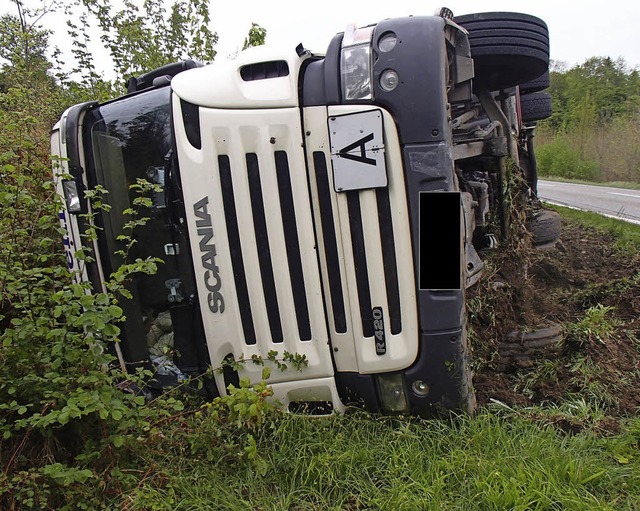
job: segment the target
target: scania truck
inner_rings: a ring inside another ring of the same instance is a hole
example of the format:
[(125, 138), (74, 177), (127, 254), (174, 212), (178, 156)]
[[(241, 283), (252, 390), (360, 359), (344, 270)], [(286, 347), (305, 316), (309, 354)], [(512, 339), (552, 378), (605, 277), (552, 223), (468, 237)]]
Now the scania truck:
[[(529, 14), (494, 12), (458, 16), (443, 8), (437, 15), (395, 18), (337, 33), (322, 55), (299, 47), (273, 48), (267, 45), (243, 51), (236, 58), (205, 65), (187, 59), (127, 80), (127, 94), (111, 101), (81, 103), (66, 110), (52, 132), (52, 153), (60, 157), (56, 172), (65, 207), (61, 214), (69, 266), (99, 291), (122, 260), (120, 239), (136, 194), (130, 186), (142, 180), (155, 186), (145, 225), (133, 231), (132, 258), (161, 258), (156, 274), (137, 274), (128, 285), (133, 297), (120, 302), (126, 317), (117, 351), (125, 368), (148, 367), (157, 372), (151, 384), (164, 387), (215, 368), (210, 394), (223, 394), (242, 377), (260, 382), (263, 363), (297, 357), (306, 367), (273, 368), (269, 383), (283, 408), (329, 413), (353, 405), (384, 413), (428, 413), (438, 409), (472, 411), (475, 404), (467, 342), (465, 291), (481, 277), (483, 253), (509, 232), (505, 187), (511, 173), (519, 173), (533, 204), (537, 190), (531, 119), (523, 118), (519, 100), (525, 94), (543, 94), (545, 72), (548, 80), (549, 38), (546, 23)], [(110, 212), (93, 209), (85, 190), (104, 188)], [(87, 213), (99, 227), (97, 239), (86, 245)], [(94, 262), (80, 262), (73, 256), (79, 248), (92, 249)]]

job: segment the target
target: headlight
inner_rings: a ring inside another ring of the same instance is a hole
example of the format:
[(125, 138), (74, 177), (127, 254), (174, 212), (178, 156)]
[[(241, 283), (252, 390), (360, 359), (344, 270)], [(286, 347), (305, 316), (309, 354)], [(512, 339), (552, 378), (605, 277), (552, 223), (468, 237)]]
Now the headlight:
[(70, 213), (79, 213), (81, 209), (80, 197), (78, 191), (77, 182), (72, 179), (67, 180), (62, 180), (62, 186), (67, 206), (67, 211)]
[(380, 401), (383, 409), (388, 412), (403, 412), (408, 411), (409, 407), (406, 395), (404, 382), (402, 374), (383, 374), (376, 377)]
[(343, 38), (341, 54), (341, 74), (343, 98), (346, 100), (365, 100), (373, 98), (372, 87), (371, 39), (373, 32), (373, 26), (360, 29), (347, 29)]

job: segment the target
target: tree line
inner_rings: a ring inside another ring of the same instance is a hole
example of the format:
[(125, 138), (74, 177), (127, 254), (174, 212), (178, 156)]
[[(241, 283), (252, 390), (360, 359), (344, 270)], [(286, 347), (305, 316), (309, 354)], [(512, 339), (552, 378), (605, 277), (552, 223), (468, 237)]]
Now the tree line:
[(552, 63), (548, 93), (552, 95), (553, 115), (540, 124), (538, 131), (538, 157), (541, 175), (546, 175), (595, 181), (623, 181), (640, 182), (640, 149), (637, 144), (640, 137), (640, 72), (634, 68), (630, 68), (623, 58), (593, 57), (581, 64), (570, 67), (562, 63)]

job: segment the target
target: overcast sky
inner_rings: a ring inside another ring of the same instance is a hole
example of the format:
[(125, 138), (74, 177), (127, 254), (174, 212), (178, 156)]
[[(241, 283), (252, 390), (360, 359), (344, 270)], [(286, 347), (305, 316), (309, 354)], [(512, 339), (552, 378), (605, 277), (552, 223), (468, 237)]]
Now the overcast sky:
[[(211, 0), (212, 29), (219, 34), (218, 55), (223, 57), (240, 48), (253, 21), (267, 29), (267, 43), (287, 44), (295, 46), (300, 43), (312, 51), (324, 52), (332, 36), (343, 31), (348, 24), (367, 25), (385, 18), (412, 15), (431, 15), (443, 5), (449, 8), (457, 15), (479, 12), (499, 11), (524, 12), (541, 18), (549, 25), (552, 59), (573, 65), (581, 63), (593, 56), (623, 57), (630, 67), (640, 67), (640, 1), (624, 0), (597, 1), (593, 0), (572, 1), (564, 0), (530, 0), (524, 3), (513, 0), (450, 0), (446, 3), (423, 0), (308, 0), (304, 2), (297, 0)], [(68, 43), (63, 17), (48, 14), (43, 20), (44, 24), (61, 30), (52, 40), (64, 50)], [(0, 12), (15, 12), (15, 6), (8, 0), (0, 0)], [(26, 4), (34, 5), (37, 0), (25, 0)], [(106, 59), (99, 58), (108, 69)]]
[(631, 67), (640, 67), (640, 2), (636, 0), (614, 0), (606, 1), (530, 0), (526, 2), (511, 0), (453, 0), (443, 3), (426, 0), (375, 0), (371, 1), (335, 0), (299, 1), (239, 0), (235, 2), (220, 2), (213, 0), (211, 5), (213, 27), (218, 33), (220, 39), (218, 49), (220, 55), (225, 55), (240, 46), (253, 21), (267, 29), (267, 42), (290, 42), (295, 45), (301, 41), (309, 50), (323, 51), (334, 34), (342, 31), (350, 22), (362, 26), (387, 18), (410, 15), (430, 15), (444, 5), (458, 15), (478, 12), (503, 11), (528, 13), (542, 18), (549, 27), (552, 59), (566, 62), (571, 65), (578, 64), (593, 56), (623, 57)]

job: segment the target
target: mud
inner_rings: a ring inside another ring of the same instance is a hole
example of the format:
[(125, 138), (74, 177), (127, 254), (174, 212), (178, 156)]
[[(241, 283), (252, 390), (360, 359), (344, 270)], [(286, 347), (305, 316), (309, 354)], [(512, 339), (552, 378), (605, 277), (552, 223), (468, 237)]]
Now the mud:
[[(613, 418), (640, 412), (640, 255), (623, 255), (615, 249), (613, 236), (563, 219), (561, 239), (554, 247), (543, 250), (533, 249), (526, 239), (517, 239), (503, 249), (483, 256), (486, 265), (484, 278), (469, 290), (470, 345), (474, 363), (474, 382), (479, 406), (484, 406), (495, 399), (509, 406), (539, 405), (581, 399)], [(514, 332), (530, 333), (554, 325), (562, 325), (561, 334), (552, 342), (539, 342), (538, 348), (522, 345), (522, 353), (513, 356)], [(590, 309), (595, 307), (605, 311), (601, 321), (584, 322)]]

